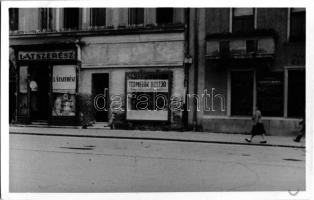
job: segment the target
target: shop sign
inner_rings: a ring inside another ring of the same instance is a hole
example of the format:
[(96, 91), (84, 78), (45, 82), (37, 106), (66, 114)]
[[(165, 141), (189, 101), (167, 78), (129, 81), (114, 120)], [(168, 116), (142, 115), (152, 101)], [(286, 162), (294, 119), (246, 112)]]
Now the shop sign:
[(75, 90), (76, 88), (76, 66), (70, 65), (55, 65), (57, 66), (53, 66), (53, 71), (52, 84), (53, 90)]
[(76, 59), (75, 52), (74, 50), (70, 50), (66, 51), (42, 51), (38, 52), (32, 51), (19, 51), (18, 54), (18, 60), (23, 61), (31, 61), (38, 60), (36, 61), (43, 60), (74, 60)]
[(131, 79), (127, 81), (127, 91), (130, 92), (168, 92), (169, 85), (168, 84), (168, 80), (162, 79), (155, 79), (151, 80), (147, 79)]

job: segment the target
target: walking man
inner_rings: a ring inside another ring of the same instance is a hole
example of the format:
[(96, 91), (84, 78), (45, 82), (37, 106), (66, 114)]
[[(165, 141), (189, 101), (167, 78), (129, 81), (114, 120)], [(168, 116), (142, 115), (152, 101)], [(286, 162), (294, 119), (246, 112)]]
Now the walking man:
[(255, 113), (253, 115), (252, 119), (254, 122), (251, 133), (251, 137), (250, 139), (246, 138), (245, 140), (248, 142), (251, 142), (254, 136), (255, 137), (257, 135), (261, 135), (262, 139), (263, 140), (259, 143), (267, 143), (266, 139), (265, 141), (265, 136), (266, 130), (265, 132), (264, 126), (262, 122), (262, 117), (261, 112), (256, 105)]

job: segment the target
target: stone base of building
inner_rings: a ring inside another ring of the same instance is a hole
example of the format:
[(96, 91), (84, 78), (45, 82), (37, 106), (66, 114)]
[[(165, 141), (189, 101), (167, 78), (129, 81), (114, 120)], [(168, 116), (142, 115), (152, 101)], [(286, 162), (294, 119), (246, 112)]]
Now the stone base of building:
[[(209, 119), (202, 119), (202, 127), (203, 131), (214, 132), (219, 133), (219, 132), (223, 133), (246, 134), (250, 134), (252, 128), (253, 122), (251, 119), (231, 118), (213, 118)], [(267, 119), (266, 117), (263, 121), (266, 132), (266, 135), (285, 136), (293, 135), (297, 135), (300, 130), (299, 122), (302, 120), (298, 119)]]

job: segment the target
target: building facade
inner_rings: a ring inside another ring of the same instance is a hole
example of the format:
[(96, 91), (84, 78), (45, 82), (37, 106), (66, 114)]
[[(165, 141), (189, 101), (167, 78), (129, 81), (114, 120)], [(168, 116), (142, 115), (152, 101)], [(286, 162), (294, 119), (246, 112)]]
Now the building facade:
[(124, 128), (149, 126), (174, 128), (182, 126), (182, 111), (169, 111), (171, 95), (179, 98), (176, 102), (180, 103), (185, 95), (184, 75), (185, 41), (184, 8), (178, 8), (17, 8), (9, 9), (10, 17), (10, 67), (15, 76), (12, 80), (12, 91), (15, 84), (17, 96), (11, 95), (10, 106), (11, 121), (19, 123), (40, 123), (73, 125), (94, 122), (108, 122), (114, 112), (117, 126)]
[(10, 8), (10, 120), (17, 123), (80, 124), (95, 122), (108, 122), (114, 115), (119, 128), (137, 128), (154, 127), (154, 129), (189, 129), (229, 133), (250, 133), (252, 122), (251, 117), (256, 106), (261, 110), (267, 134), (276, 135), (290, 134), (298, 130), (298, 123), (305, 114), (305, 8), (300, 8)]
[(190, 123), (197, 124), (202, 130), (217, 132), (244, 133), (250, 132), (252, 123), (251, 118), (256, 105), (261, 110), (265, 127), (267, 134), (276, 135), (291, 134), (298, 130), (298, 123), (305, 114), (305, 8), (205, 8), (191, 10), (190, 32), (195, 34), (194, 39), (190, 39), (193, 61), (190, 78), (189, 92), (201, 94), (209, 98), (200, 100), (200, 110), (189, 115)]

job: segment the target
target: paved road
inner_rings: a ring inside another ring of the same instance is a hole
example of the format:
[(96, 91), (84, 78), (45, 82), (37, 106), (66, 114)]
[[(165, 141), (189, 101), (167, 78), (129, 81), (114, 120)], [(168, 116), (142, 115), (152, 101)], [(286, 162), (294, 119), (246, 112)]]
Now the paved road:
[(305, 149), (262, 146), (255, 146), (224, 144), (191, 143), (170, 141), (138, 140), (125, 140), (102, 138), (89, 138), (54, 136), (22, 135), (10, 135), (10, 192), (149, 192), (212, 191), (270, 191), (305, 190)]

